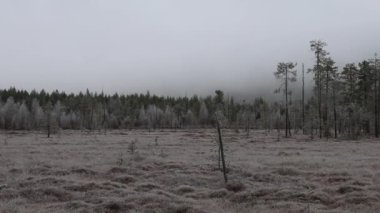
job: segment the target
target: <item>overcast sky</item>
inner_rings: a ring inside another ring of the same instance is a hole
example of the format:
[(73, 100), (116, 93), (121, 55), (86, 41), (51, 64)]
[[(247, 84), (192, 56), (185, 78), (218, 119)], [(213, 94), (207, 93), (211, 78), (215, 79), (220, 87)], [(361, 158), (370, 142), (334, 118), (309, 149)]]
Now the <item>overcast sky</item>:
[(340, 66), (349, 62), (358, 62), (364, 59), (373, 57), (375, 52), (380, 52), (380, 1), (376, 0), (217, 0), (68, 0), (0, 0), (0, 88), (7, 88), (13, 86), (24, 89), (45, 89), (50, 91), (54, 89), (75, 92), (89, 88), (90, 90), (125, 93), (146, 92), (168, 95), (212, 94), (215, 89), (223, 89), (228, 94), (256, 94), (269, 89), (274, 80), (273, 74), (279, 61), (303, 62), (309, 67), (313, 62), (313, 55), (309, 47), (309, 40), (322, 39), (328, 43), (327, 49)]

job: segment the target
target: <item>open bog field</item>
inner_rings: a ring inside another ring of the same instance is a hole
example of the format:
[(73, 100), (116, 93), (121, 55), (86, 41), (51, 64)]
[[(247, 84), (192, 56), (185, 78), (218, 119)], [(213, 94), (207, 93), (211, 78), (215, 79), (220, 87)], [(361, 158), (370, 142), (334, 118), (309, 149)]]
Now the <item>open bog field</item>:
[(248, 138), (244, 132), (237, 133), (231, 130), (223, 131), (228, 172), (229, 184), (225, 185), (222, 174), (218, 168), (218, 149), (215, 130), (169, 130), (149, 132), (145, 130), (108, 131), (106, 135), (98, 132), (64, 131), (48, 139), (43, 133), (13, 132), (2, 132), (0, 136), (0, 212), (216, 212), (377, 212), (380, 208), (380, 142), (368, 139), (357, 141), (311, 141), (308, 136), (296, 136), (291, 139), (283, 139), (277, 142), (277, 133), (268, 134), (264, 131), (253, 131)]

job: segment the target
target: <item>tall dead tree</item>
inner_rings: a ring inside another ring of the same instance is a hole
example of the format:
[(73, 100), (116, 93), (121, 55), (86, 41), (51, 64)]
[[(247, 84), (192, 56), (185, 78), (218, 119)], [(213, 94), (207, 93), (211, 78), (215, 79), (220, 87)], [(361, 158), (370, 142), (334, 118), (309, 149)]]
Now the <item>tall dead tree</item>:
[(336, 140), (337, 136), (337, 116), (336, 101), (336, 97), (337, 83), (339, 83), (335, 80), (333, 83), (332, 88), (333, 93), (332, 95), (333, 101), (333, 105), (334, 121), (334, 137)]
[(90, 116), (89, 125), (89, 129), (91, 132), (94, 128), (94, 111), (95, 105), (94, 107), (95, 103), (94, 101), (91, 96), (90, 103)]
[(222, 170), (225, 182), (227, 183), (228, 181), (226, 170), (226, 166), (225, 161), (224, 151), (222, 139), (220, 124), (220, 121), (217, 119), (216, 121), (218, 134), (219, 142), (219, 153), (221, 158), (222, 164)]
[(296, 80), (296, 75), (297, 71), (292, 69), (294, 69), (296, 65), (297, 64), (290, 62), (287, 63), (281, 62), (277, 64), (277, 72), (274, 73), (275, 77), (281, 81), (281, 84), (279, 88), (275, 90), (275, 93), (279, 93), (282, 90), (285, 96), (285, 136), (287, 137), (291, 134), (289, 126), (290, 126), (289, 112), (288, 107), (288, 101), (289, 89), (288, 91), (289, 82), (295, 82)]
[(380, 78), (378, 66), (379, 66), (377, 56), (377, 54), (375, 54), (375, 74), (378, 87), (377, 90), (377, 121), (378, 125), (377, 130), (377, 137), (379, 137), (380, 133)]
[(374, 80), (374, 100), (375, 110), (374, 108), (375, 114), (375, 137), (378, 138), (379, 138), (380, 133), (379, 130), (379, 109), (379, 99), (380, 91), (379, 93), (380, 87), (379, 76), (377, 68), (377, 54), (375, 54), (374, 64), (374, 68), (373, 70), (375, 79)]
[(101, 93), (102, 101), (103, 114), (102, 119), (102, 126), (104, 130), (104, 134), (106, 134), (107, 130), (106, 121), (106, 113), (107, 109), (106, 98), (102, 89), (102, 95)]
[(304, 75), (304, 65), (302, 62), (302, 126), (303, 134), (305, 134), (305, 94), (304, 89), (305, 91)]
[(216, 106), (215, 119), (217, 128), (219, 144), (219, 156), (222, 162), (222, 170), (224, 178), (225, 183), (227, 183), (228, 179), (227, 178), (227, 173), (226, 168), (224, 151), (222, 139), (221, 128), (221, 121), (223, 120), (225, 121), (226, 120), (224, 112), (225, 107), (224, 102), (224, 94), (221, 90), (217, 90), (215, 91), (216, 95), (214, 98), (214, 103), (215, 101)]

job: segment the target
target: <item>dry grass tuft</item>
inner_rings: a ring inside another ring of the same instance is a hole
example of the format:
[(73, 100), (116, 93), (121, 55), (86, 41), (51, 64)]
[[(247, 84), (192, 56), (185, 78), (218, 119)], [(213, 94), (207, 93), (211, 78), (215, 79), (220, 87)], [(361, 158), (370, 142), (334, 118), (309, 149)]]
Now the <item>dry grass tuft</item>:
[(245, 185), (240, 182), (230, 182), (226, 184), (226, 189), (230, 191), (237, 192), (239, 192), (245, 190)]
[(223, 198), (229, 195), (229, 191), (225, 189), (218, 189), (220, 190), (216, 190), (209, 193), (209, 198)]
[(67, 202), (64, 206), (64, 208), (66, 211), (75, 212), (85, 212), (89, 210), (91, 206), (88, 204), (84, 202), (80, 201), (69, 201), (71, 202)]
[(107, 173), (126, 173), (129, 171), (125, 168), (119, 167), (114, 167), (110, 169), (110, 171), (109, 169)]
[(362, 189), (357, 187), (349, 186), (341, 186), (337, 191), (338, 193), (343, 194), (349, 193), (357, 191), (362, 191)]
[(24, 200), (20, 198), (16, 198), (11, 200), (3, 202), (0, 202), (0, 208), (2, 213), (13, 213), (26, 212), (26, 210), (24, 207), (26, 203), (25, 200)]
[(143, 183), (138, 185), (137, 185), (135, 189), (136, 191), (143, 192), (148, 192), (154, 189), (158, 189), (161, 188), (157, 185), (153, 183)]
[(64, 186), (63, 188), (69, 191), (82, 192), (86, 192), (95, 190), (99, 190), (103, 189), (103, 187), (95, 183), (85, 183), (87, 184), (82, 184), (72, 185)]
[(19, 174), (23, 173), (23, 170), (21, 169), (13, 168), (8, 171), (10, 174)]
[(69, 201), (73, 198), (72, 194), (58, 188), (35, 188), (33, 189), (29, 189), (21, 190), (20, 192), (20, 196), (32, 202), (40, 203), (59, 202), (64, 202)]
[(282, 167), (284, 168), (280, 168), (275, 171), (275, 173), (280, 174), (278, 175), (289, 176), (296, 176), (300, 175), (300, 172), (297, 170), (293, 168), (286, 168)]
[(117, 182), (124, 184), (128, 184), (133, 183), (137, 181), (136, 178), (132, 177), (134, 176), (124, 175), (126, 176), (115, 177), (117, 178), (112, 179), (112, 181)]
[(187, 185), (184, 185), (177, 187), (175, 191), (179, 194), (183, 195), (184, 194), (193, 192), (196, 190), (192, 187)]
[(108, 201), (108, 202), (97, 206), (96, 208), (95, 206), (94, 212), (105, 213), (116, 213), (129, 212), (130, 210), (135, 208), (136, 207), (132, 204), (126, 204), (125, 202), (119, 201)]
[(88, 176), (93, 176), (97, 175), (97, 172), (94, 171), (89, 169), (81, 168), (72, 168), (70, 172), (76, 174)]

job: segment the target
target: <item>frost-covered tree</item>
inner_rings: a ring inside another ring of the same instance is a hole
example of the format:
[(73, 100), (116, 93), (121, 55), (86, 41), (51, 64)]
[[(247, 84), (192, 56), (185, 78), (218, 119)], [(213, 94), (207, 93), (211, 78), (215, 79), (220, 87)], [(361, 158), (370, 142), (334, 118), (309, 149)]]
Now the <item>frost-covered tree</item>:
[(15, 126), (13, 126), (13, 122), (14, 118), (17, 113), (19, 108), (18, 104), (16, 104), (13, 98), (14, 97), (9, 97), (6, 102), (3, 106), (1, 110), (1, 120), (3, 128), (7, 129), (11, 129)]
[(71, 114), (69, 113), (63, 112), (60, 118), (61, 122), (60, 123), (61, 128), (66, 129), (73, 129), (73, 127), (71, 125)]
[(143, 106), (142, 106), (139, 111), (139, 113), (138, 122), (139, 126), (143, 126), (146, 127), (148, 123), (148, 118), (145, 112), (145, 110)]
[(353, 63), (349, 63), (351, 64), (346, 64), (340, 76), (344, 86), (343, 94), (345, 98), (345, 102), (348, 103), (356, 102), (357, 98), (357, 92), (356, 94), (357, 89), (358, 75), (358, 70), (355, 64)]
[(163, 127), (168, 127), (172, 128), (174, 127), (175, 119), (175, 114), (172, 108), (168, 105), (166, 105), (165, 110), (163, 114), (163, 122), (162, 120)]
[(25, 103), (22, 103), (19, 108), (17, 113), (14, 117), (13, 119), (14, 127), (17, 129), (29, 130), (30, 128), (30, 113)]
[(58, 124), (58, 127), (61, 127), (61, 115), (63, 108), (60, 101), (57, 101), (54, 106), (52, 110), (52, 120)]
[(324, 49), (327, 45), (327, 43), (323, 41), (319, 40), (312, 40), (314, 41), (310, 41), (310, 45), (311, 51), (313, 51), (315, 55), (315, 63), (314, 68), (310, 70), (314, 73), (315, 89), (317, 91), (318, 103), (318, 107), (319, 127), (319, 135), (321, 139), (322, 137), (322, 77), (323, 67), (322, 62), (329, 53)]
[(196, 119), (194, 113), (190, 110), (188, 110), (184, 118), (185, 122), (187, 126), (195, 126), (196, 124)]
[(66, 129), (80, 129), (81, 125), (80, 117), (75, 112), (71, 111), (67, 113), (66, 112), (62, 112), (60, 122), (61, 120), (61, 128)]
[(52, 109), (53, 107), (51, 103), (52, 102), (48, 102), (45, 107), (45, 120), (46, 124), (47, 136), (49, 139), (51, 132), (53, 123), (52, 114)]
[(118, 119), (115, 115), (111, 113), (108, 118), (108, 121), (110, 128), (116, 129), (120, 127), (120, 124)]
[(334, 62), (329, 56), (322, 61), (323, 67), (323, 74), (322, 78), (321, 78), (324, 84), (325, 95), (324, 98), (324, 107), (323, 124), (325, 132), (325, 136), (327, 139), (330, 135), (329, 110), (330, 100), (332, 95), (330, 94), (331, 92), (331, 84), (335, 81), (336, 81), (338, 77), (337, 70), (338, 69), (335, 64), (335, 60)]
[(44, 113), (42, 108), (39, 103), (37, 99), (34, 98), (32, 101), (31, 110), (31, 124), (34, 129), (40, 129), (44, 121)]
[(202, 125), (207, 125), (208, 123), (209, 117), (209, 113), (206, 105), (204, 101), (201, 101), (199, 113), (199, 118), (201, 126)]
[(291, 62), (286, 63), (282, 62), (277, 64), (277, 70), (274, 74), (276, 78), (280, 80), (281, 83), (280, 86), (275, 92), (279, 92), (282, 91), (285, 96), (285, 134), (287, 138), (289, 133), (291, 135), (289, 126), (290, 125), (289, 114), (288, 103), (289, 87), (289, 83), (291, 82), (295, 82), (296, 80), (297, 71), (293, 69), (296, 67), (296, 64)]
[(159, 125), (162, 113), (162, 110), (160, 109), (155, 105), (149, 105), (147, 109), (146, 113), (148, 120), (148, 124), (149, 128), (151, 128), (156, 129), (158, 126)]

